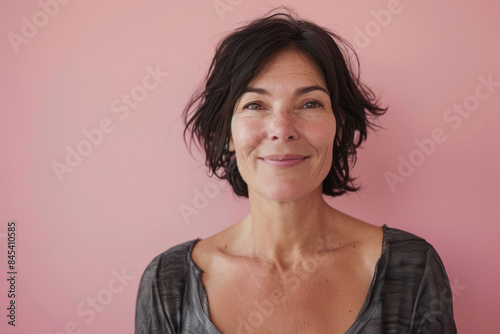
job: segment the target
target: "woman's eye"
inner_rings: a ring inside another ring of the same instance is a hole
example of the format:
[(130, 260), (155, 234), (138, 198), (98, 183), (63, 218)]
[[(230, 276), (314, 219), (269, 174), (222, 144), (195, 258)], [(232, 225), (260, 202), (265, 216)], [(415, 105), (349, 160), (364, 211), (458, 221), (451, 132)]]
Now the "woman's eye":
[(310, 101), (306, 103), (305, 103), (303, 107), (303, 109), (307, 109), (323, 107), (323, 106), (320, 102), (316, 101)]
[(256, 103), (250, 103), (246, 105), (245, 104), (244, 109), (257, 110), (262, 109), (262, 106), (260, 104)]

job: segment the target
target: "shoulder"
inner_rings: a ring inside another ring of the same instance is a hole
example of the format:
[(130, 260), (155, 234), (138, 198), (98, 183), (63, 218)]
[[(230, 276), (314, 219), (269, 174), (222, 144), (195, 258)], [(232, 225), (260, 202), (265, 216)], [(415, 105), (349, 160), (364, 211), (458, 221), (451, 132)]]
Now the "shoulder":
[(384, 251), (387, 255), (389, 261), (388, 266), (388, 273), (395, 272), (401, 274), (405, 271), (415, 280), (420, 280), (431, 270), (446, 275), (443, 264), (437, 252), (433, 246), (423, 238), (414, 234), (398, 229), (388, 227), (384, 225), (384, 243), (383, 247)]
[[(384, 293), (384, 304), (385, 324), (387, 332), (399, 328), (395, 332), (405, 331), (409, 332), (456, 333), (453, 317), (452, 294), (447, 274), (441, 259), (433, 246), (421, 237), (405, 231), (384, 226), (384, 253), (387, 264), (385, 268)], [(402, 322), (402, 319), (411, 319), (409, 324)]]
[[(136, 333), (150, 333), (154, 332), (159, 334), (176, 332), (180, 325), (182, 300), (184, 292), (184, 288), (189, 266), (188, 261), (189, 252), (199, 239), (195, 239), (172, 247), (157, 256), (152, 260), (144, 271), (140, 283), (136, 303)], [(156, 331), (152, 329), (163, 328), (165, 331)]]
[(388, 227), (384, 225), (384, 251), (389, 253), (389, 257), (401, 265), (409, 261), (415, 265), (421, 264), (421, 262), (438, 262), (442, 264), (438, 254), (434, 247), (422, 237), (416, 235), (403, 230)]
[(160, 283), (173, 283), (175, 278), (182, 278), (179, 276), (185, 276), (188, 265), (188, 256), (190, 251), (199, 240), (200, 239), (194, 239), (174, 246), (170, 248), (158, 255), (149, 263), (142, 276), (141, 281), (157, 281)]
[(385, 224), (383, 227), (386, 237), (387, 241), (394, 243), (408, 241), (427, 242), (421, 237), (406, 231), (399, 229), (388, 227)]

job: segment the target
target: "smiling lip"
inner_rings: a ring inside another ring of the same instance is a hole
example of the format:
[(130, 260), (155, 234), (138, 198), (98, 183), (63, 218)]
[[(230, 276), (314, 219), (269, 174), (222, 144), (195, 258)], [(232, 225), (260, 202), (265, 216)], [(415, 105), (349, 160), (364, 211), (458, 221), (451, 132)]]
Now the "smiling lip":
[(259, 159), (268, 164), (275, 167), (292, 167), (300, 163), (306, 159), (308, 158), (308, 156), (293, 154), (274, 154), (272, 155), (268, 155), (260, 157), (259, 158)]

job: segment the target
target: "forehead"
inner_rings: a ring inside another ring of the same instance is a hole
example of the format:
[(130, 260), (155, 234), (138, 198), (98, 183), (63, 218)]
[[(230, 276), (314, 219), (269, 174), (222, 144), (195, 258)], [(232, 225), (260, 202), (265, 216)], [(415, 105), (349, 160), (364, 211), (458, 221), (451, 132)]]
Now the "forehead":
[(302, 52), (294, 49), (286, 49), (274, 54), (263, 68), (251, 81), (249, 86), (270, 83), (277, 80), (293, 80), (289, 82), (291, 85), (296, 84), (314, 84), (326, 88), (324, 76), (319, 67), (309, 56)]

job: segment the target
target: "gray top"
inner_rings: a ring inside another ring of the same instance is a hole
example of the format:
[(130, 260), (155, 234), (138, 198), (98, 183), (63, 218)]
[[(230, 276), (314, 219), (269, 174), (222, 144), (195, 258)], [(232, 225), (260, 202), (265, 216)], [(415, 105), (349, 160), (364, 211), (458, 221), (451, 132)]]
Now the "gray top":
[[(363, 305), (355, 321), (345, 334), (361, 333), (365, 334), (384, 333), (457, 333), (453, 317), (452, 294), (448, 278), (442, 262), (434, 248), (423, 239), (407, 232), (391, 228), (384, 225), (382, 254), (377, 263), (372, 283)], [(207, 294), (202, 281), (203, 270), (198, 267), (191, 256), (194, 245), (201, 239), (195, 239), (175, 246), (154, 258), (145, 270), (140, 283), (136, 307), (135, 334), (171, 334), (178, 333), (209, 334), (221, 334), (211, 322)]]

